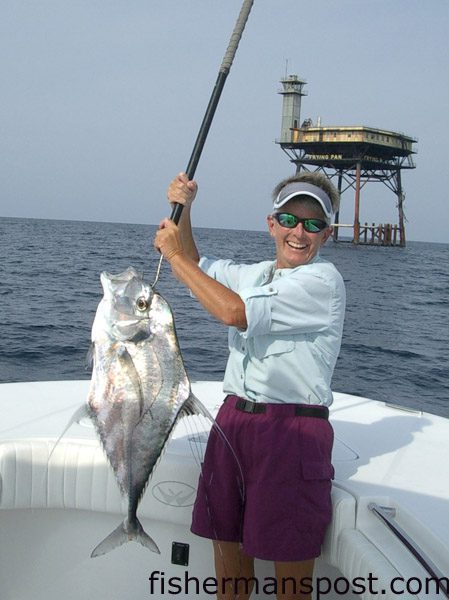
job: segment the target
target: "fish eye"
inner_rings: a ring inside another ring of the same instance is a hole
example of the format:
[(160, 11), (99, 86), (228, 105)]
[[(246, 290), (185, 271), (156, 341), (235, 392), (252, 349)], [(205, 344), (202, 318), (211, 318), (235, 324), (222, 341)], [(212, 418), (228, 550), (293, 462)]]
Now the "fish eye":
[(143, 312), (144, 311), (148, 309), (149, 305), (149, 303), (148, 301), (144, 296), (140, 297), (136, 300), (136, 305), (138, 310)]

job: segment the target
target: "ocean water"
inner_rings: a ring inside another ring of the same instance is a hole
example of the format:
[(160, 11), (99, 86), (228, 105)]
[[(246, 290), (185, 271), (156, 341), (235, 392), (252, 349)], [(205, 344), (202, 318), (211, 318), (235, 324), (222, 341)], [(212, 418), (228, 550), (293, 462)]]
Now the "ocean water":
[[(152, 245), (155, 226), (88, 222), (0, 218), (0, 382), (28, 381), (91, 378), (85, 364), (93, 318), (102, 293), (99, 276), (102, 270), (118, 273), (131, 265), (143, 272), (150, 283), (155, 278), (158, 256)], [(364, 396), (449, 417), (449, 245), (411, 242), (406, 248), (356, 247), (349, 244), (328, 242), (321, 255), (333, 262), (343, 275), (347, 290), (347, 311), (341, 352), (334, 375), (332, 389)], [(174, 312), (179, 341), (190, 379), (220, 380), (223, 376), (227, 354), (226, 328), (213, 320), (171, 275), (168, 265), (164, 264), (157, 289), (169, 302)], [(199, 228), (195, 230), (200, 252), (247, 262), (272, 259), (274, 250), (271, 238), (263, 232)]]

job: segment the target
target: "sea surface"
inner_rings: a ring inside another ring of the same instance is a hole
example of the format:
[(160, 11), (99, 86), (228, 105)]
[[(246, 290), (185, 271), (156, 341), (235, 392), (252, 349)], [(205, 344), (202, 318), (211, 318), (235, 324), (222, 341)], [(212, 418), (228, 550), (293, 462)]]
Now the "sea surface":
[[(131, 265), (143, 272), (149, 283), (154, 280), (159, 255), (151, 246), (156, 226), (110, 223), (0, 218), (0, 382), (28, 381), (91, 378), (86, 366), (86, 357), (90, 342), (90, 331), (96, 307), (102, 296), (99, 274), (104, 270), (117, 274)], [(347, 287), (347, 310), (342, 348), (333, 379), (334, 390), (368, 397), (449, 417), (449, 245), (409, 242), (406, 248), (366, 247), (330, 241), (320, 254), (336, 265), (342, 274)], [(169, 266), (164, 264), (157, 289), (169, 302), (174, 312), (179, 341), (190, 379), (220, 380), (223, 376), (227, 354), (226, 328), (213, 320), (171, 275)], [(265, 232), (197, 228), (195, 233), (201, 253), (248, 262), (272, 259), (274, 250), (271, 239)]]

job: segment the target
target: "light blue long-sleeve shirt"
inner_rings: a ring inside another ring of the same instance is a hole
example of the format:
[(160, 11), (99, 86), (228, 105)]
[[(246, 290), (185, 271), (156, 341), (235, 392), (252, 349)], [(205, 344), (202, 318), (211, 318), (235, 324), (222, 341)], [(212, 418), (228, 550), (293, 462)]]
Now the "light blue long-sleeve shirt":
[(275, 263), (268, 261), (250, 265), (236, 264), (232, 261), (203, 257), (199, 264), (203, 271), (240, 295), (245, 305), (247, 329), (243, 331), (232, 326), (229, 330), (229, 356), (224, 379), (224, 392), (237, 395), (255, 401), (274, 403), (299, 403), (329, 406), (332, 402), (331, 378), (340, 349), (345, 309), (345, 289), (342, 277), (333, 264), (317, 256), (309, 263), (292, 269), (275, 269)]

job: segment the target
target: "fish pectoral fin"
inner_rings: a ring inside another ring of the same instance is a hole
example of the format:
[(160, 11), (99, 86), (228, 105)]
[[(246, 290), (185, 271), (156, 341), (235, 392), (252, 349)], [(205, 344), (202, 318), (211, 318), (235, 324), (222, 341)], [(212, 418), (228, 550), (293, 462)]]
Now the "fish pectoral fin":
[(205, 417), (213, 423), (215, 422), (214, 418), (200, 400), (196, 398), (193, 394), (191, 394), (184, 403), (180, 411), (179, 416), (181, 417), (186, 416), (197, 415), (201, 415)]
[(118, 359), (123, 369), (131, 383), (134, 389), (136, 395), (138, 399), (140, 414), (142, 416), (144, 409), (144, 400), (141, 381), (139, 374), (136, 368), (132, 357), (124, 345), (120, 350), (118, 355)]
[(111, 534), (110, 534), (99, 544), (95, 548), (91, 553), (91, 557), (95, 557), (103, 555), (129, 541), (134, 541), (138, 542), (150, 550), (159, 554), (161, 553), (157, 545), (154, 541), (144, 530), (138, 519), (136, 518), (131, 525), (126, 518)]

